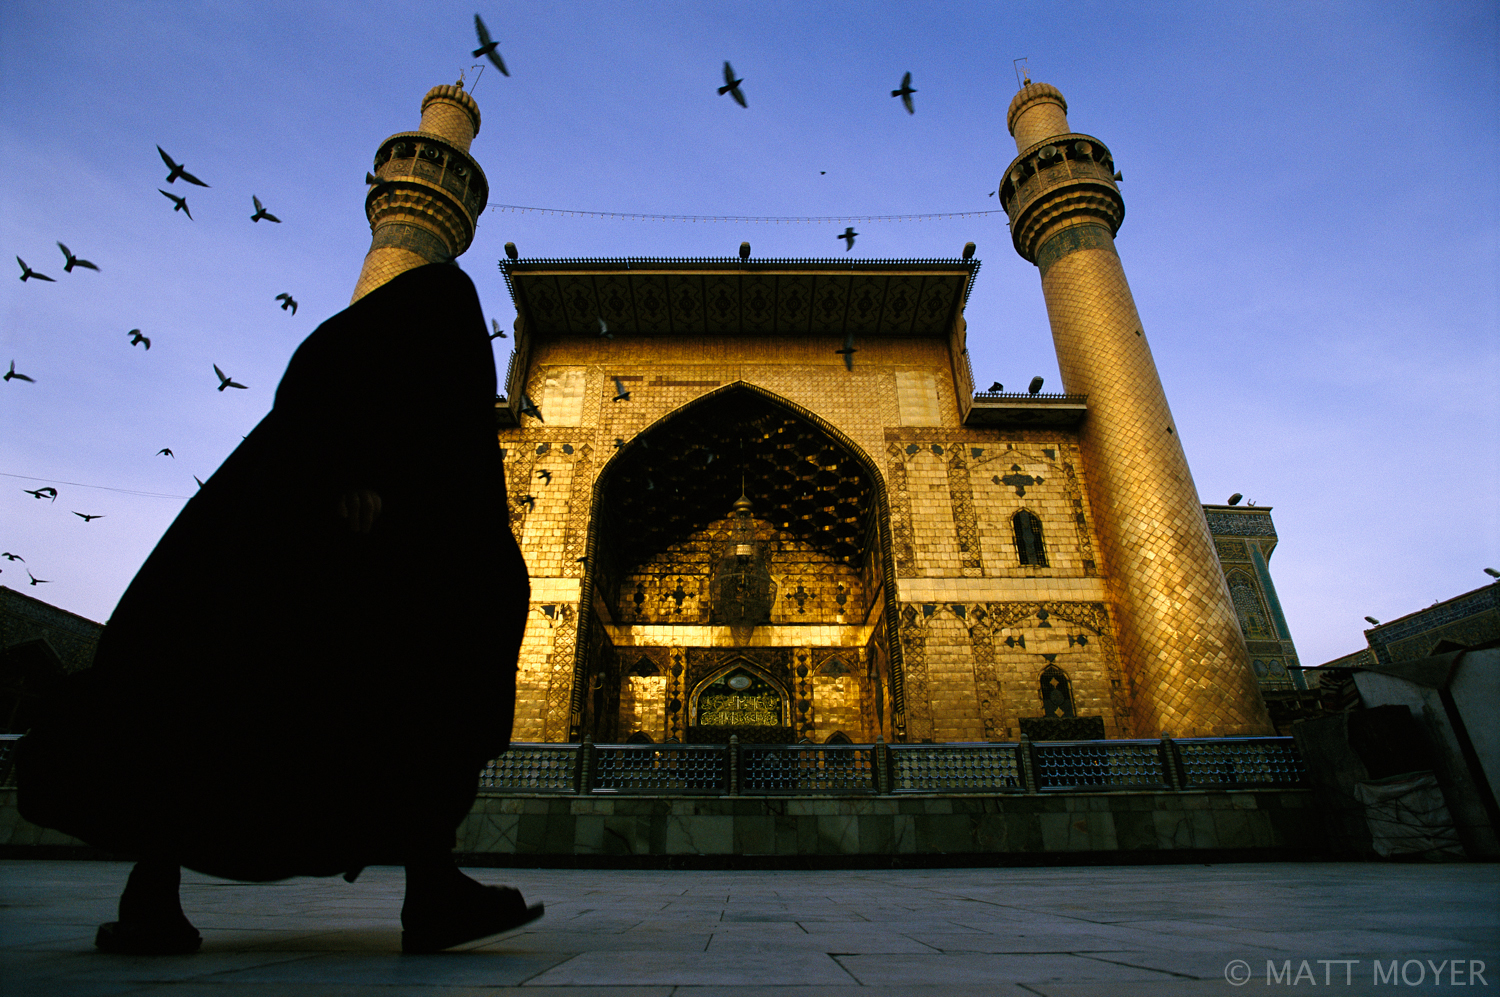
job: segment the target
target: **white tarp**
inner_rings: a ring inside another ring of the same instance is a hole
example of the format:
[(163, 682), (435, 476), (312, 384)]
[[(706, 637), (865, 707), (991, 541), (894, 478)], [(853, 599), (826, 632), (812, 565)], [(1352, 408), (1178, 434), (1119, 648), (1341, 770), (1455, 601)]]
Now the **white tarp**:
[(1464, 852), (1440, 787), (1432, 771), (1419, 771), (1354, 784), (1355, 798), (1364, 806), (1374, 850), (1383, 857), (1398, 855), (1426, 854), (1432, 857), (1447, 856), (1462, 857)]

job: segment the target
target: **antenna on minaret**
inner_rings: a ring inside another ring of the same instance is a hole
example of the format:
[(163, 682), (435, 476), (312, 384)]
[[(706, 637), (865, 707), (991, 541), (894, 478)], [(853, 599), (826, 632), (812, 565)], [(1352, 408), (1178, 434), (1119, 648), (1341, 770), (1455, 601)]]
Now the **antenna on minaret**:
[[(472, 97), (473, 89), (477, 88), (477, 85), (481, 78), (484, 70), (486, 68), (485, 64), (474, 64), (467, 68), (477, 68), (481, 71), (476, 75), (473, 85), (469, 87), (468, 91)], [(465, 79), (467, 70), (461, 70), (460, 76), (456, 86), (462, 90), (465, 85)]]
[(1018, 89), (1023, 88), (1032, 82), (1029, 76), (1029, 68), (1027, 64), (1029, 57), (1022, 57), (1013, 60), (1013, 67), (1016, 73), (1018, 84)]

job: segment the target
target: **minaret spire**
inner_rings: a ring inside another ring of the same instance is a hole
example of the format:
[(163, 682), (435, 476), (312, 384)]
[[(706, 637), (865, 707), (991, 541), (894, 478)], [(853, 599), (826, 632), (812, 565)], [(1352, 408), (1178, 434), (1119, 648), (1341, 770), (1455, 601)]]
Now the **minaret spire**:
[(1038, 265), (1065, 392), (1088, 395), (1088, 414), (1080, 430), (1080, 446), (1100, 538), (1101, 571), (1108, 583), (1122, 666), (1133, 688), (1132, 723), (1137, 736), (1267, 734), (1271, 727), (1179, 437), (1113, 240), (1125, 214), (1111, 153), (1098, 139), (1071, 131), (1064, 96), (1050, 84), (1028, 81), (1011, 102), (1007, 121), (1020, 153), (1007, 169), (999, 190), (1018, 254)]
[(373, 236), (352, 300), (357, 300), (404, 271), (432, 262), (451, 262), (471, 245), (478, 216), (488, 200), (488, 184), (483, 172), (468, 150), (481, 125), (478, 105), (463, 88), (462, 79), (455, 85), (439, 85), (428, 92), (423, 100), (418, 131), (398, 133), (383, 140), (375, 156), (373, 178), (365, 205)]

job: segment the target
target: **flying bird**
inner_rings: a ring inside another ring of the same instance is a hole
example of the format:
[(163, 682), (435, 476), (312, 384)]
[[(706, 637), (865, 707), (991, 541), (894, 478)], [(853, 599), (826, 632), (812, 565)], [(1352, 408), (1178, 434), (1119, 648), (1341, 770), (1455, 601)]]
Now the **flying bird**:
[(221, 392), (230, 387), (244, 389), (248, 387), (232, 380), (229, 376), (224, 374), (215, 364), (213, 368), (221, 383), (217, 389)]
[(1373, 625), (1379, 625), (1380, 621), (1370, 616), (1365, 616), (1364, 619)]
[(625, 387), (622, 381), (619, 377), (613, 378), (616, 389), (616, 394), (611, 400), (615, 402), (630, 400), (631, 394)]
[(40, 499), (45, 496), (50, 498), (54, 502), (58, 493), (56, 488), (49, 486), (44, 486), (35, 490), (29, 490), (23, 489), (23, 492), (33, 495), (35, 499)]
[(852, 331), (847, 333), (845, 339), (843, 347), (833, 352), (843, 355), (846, 369), (852, 371), (852, 356), (857, 350), (854, 346), (854, 335)]
[(541, 412), (530, 398), (528, 394), (523, 392), (521, 403), (519, 407), (520, 412), (524, 414), (529, 415), (538, 420), (544, 422)]
[(295, 316), (297, 309), (297, 301), (288, 293), (283, 293), (276, 296), (276, 300), (282, 301), (281, 308), (283, 310), (290, 308), (292, 315)]
[(65, 272), (72, 272), (75, 266), (93, 270), (98, 272), (100, 268), (95, 264), (89, 261), (78, 258), (70, 251), (68, 247), (60, 242), (56, 243), (66, 257)]
[(9, 371), (3, 376), (3, 380), (8, 382), (13, 379), (16, 379), (32, 383), (36, 383), (32, 377), (19, 373), (15, 369), (15, 362), (11, 361)]
[(30, 580), (30, 585), (34, 586), (40, 584), (49, 583), (51, 580), (39, 579), (33, 575), (32, 576), (28, 569), (27, 573)]
[(74, 511), (73, 514), (82, 518), (87, 522), (99, 518), (104, 518), (104, 514), (86, 514)]
[(1243, 497), (1242, 493), (1235, 492), (1227, 499), (1227, 504), (1231, 506), (1237, 505)]
[(157, 149), (162, 159), (171, 171), (166, 179), (169, 184), (174, 182), (179, 177), (189, 183), (207, 188), (210, 186), (193, 175), (185, 171), (184, 166), (175, 162), (158, 144)]
[(845, 239), (847, 244), (846, 252), (851, 251), (854, 244), (855, 238), (860, 234), (853, 230), (852, 226), (847, 226), (845, 232), (836, 236), (836, 239)]
[(179, 197), (163, 190), (158, 191), (175, 203), (174, 211), (181, 211), (185, 213), (190, 220), (193, 220), (190, 211), (187, 205), (185, 196)]
[(728, 93), (742, 107), (748, 107), (745, 97), (740, 87), (744, 79), (737, 79), (729, 61), (725, 60), (723, 70), (725, 85), (718, 88), (717, 93), (721, 95)]
[(904, 74), (900, 89), (891, 91), (891, 97), (901, 97), (905, 108), (909, 114), (914, 114), (914, 106), (911, 95), (917, 91), (910, 86), (912, 74), (909, 71)]
[(485, 25), (480, 16), (475, 14), (475, 27), (480, 47), (471, 53), (473, 59), (484, 55), (505, 77), (510, 75), (497, 49), (498, 42), (493, 41)]
[(599, 326), (599, 337), (613, 341), (614, 337), (609, 331), (606, 321), (601, 316), (597, 318)]
[(1028, 393), (1034, 395), (1040, 392), (1043, 385), (1044, 380), (1042, 376), (1035, 376), (1028, 385)]
[(537, 472), (537, 476), (549, 485), (552, 478), (552, 472), (547, 469), (542, 469)]
[(132, 329), (127, 334), (131, 339), (131, 345), (143, 345), (146, 350), (150, 350), (151, 342), (150, 338), (143, 335), (140, 329)]
[(13, 562), (19, 560), (25, 563), (25, 558), (7, 551), (3, 553), (0, 553), (0, 557), (3, 557)]
[(280, 223), (280, 219), (266, 211), (257, 196), (252, 195), (252, 200), (255, 208), (255, 212), (251, 217), (252, 222), (257, 222), (262, 219), (276, 223)]
[(159, 450), (156, 455), (165, 455), (175, 459), (175, 455), (170, 448), (164, 448)]
[(498, 338), (508, 338), (506, 333), (500, 327), (497, 320), (492, 319), (492, 327), (493, 331), (489, 338), (491, 340)]
[(534, 511), (535, 500), (534, 496), (528, 494), (518, 501), (518, 504), (526, 506), (530, 510)]
[(22, 269), (22, 274), (19, 279), (23, 282), (33, 278), (49, 282), (55, 282), (54, 279), (33, 270), (18, 256), (16, 258)]

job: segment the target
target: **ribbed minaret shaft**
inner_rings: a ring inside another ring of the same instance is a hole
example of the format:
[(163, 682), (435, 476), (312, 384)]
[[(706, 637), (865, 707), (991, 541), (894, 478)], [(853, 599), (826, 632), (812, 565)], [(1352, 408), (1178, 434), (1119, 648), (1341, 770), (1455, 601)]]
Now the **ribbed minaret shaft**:
[(357, 300), (402, 272), (432, 262), (447, 262), (462, 254), (471, 244), (477, 219), (487, 202), (488, 184), (482, 170), (469, 154), (469, 145), (481, 126), (478, 106), (460, 84), (434, 87), (422, 100), (420, 129), (390, 136), (382, 142), (375, 157), (373, 172), (377, 182), (369, 187), (365, 208), (372, 230), (372, 241), (351, 300)]
[(1258, 735), (1272, 732), (1202, 508), (1113, 238), (1125, 214), (1111, 155), (1098, 139), (1070, 131), (1063, 94), (1046, 83), (1029, 83), (1013, 98), (1007, 121), (1019, 149), (1001, 184), (1001, 199), (1010, 217), (1014, 245), (1020, 255), (1038, 266), (1065, 391), (1088, 396), (1088, 412), (1080, 430), (1080, 443), (1100, 544), (1101, 573), (1107, 580), (1122, 667), (1131, 684), (1132, 726), (1138, 736)]

